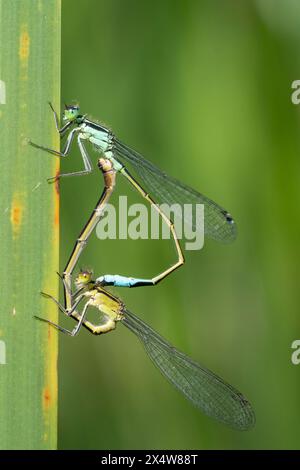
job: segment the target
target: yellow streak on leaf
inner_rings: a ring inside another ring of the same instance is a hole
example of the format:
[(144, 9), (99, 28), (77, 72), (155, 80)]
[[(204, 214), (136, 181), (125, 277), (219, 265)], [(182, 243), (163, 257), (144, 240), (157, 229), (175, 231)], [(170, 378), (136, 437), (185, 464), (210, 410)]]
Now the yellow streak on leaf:
[[(50, 431), (53, 427), (52, 423), (56, 422), (57, 417), (54, 410), (57, 410), (57, 390), (58, 386), (57, 379), (57, 360), (58, 334), (56, 330), (49, 325), (45, 332), (47, 336), (45, 355), (45, 365), (44, 386), (42, 390), (42, 401), (45, 431), (43, 437), (44, 441), (52, 440)], [(44, 274), (43, 290), (46, 292), (51, 292), (54, 296), (58, 296), (58, 278), (56, 274), (56, 261), (58, 258), (59, 234), (59, 194), (57, 185), (52, 185), (52, 206), (50, 216), (54, 223), (52, 234), (52, 241), (50, 263), (47, 267), (47, 271)], [(57, 308), (55, 304), (49, 300), (45, 305), (45, 318), (48, 318), (55, 322), (58, 322), (57, 313)], [(59, 162), (53, 162), (56, 173), (59, 169)]]
[(28, 59), (30, 51), (30, 37), (28, 33), (27, 26), (26, 24), (23, 24), (21, 30), (19, 50), (19, 56), (21, 60), (23, 63), (28, 61)]
[(28, 78), (28, 60), (30, 52), (30, 37), (27, 28), (27, 24), (23, 24), (21, 28), (20, 40), (19, 45), (19, 52), (20, 64), (21, 68), (20, 79), (25, 82)]

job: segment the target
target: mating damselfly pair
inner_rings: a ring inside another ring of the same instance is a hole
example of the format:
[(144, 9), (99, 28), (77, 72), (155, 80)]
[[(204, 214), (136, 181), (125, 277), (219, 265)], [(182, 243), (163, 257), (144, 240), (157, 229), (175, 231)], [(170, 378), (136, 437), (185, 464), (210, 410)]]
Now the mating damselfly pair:
[[(158, 206), (163, 203), (181, 205), (186, 203), (205, 204), (205, 234), (218, 241), (230, 243), (236, 236), (235, 223), (228, 212), (208, 198), (168, 176), (133, 150), (117, 139), (109, 129), (88, 119), (86, 115), (81, 115), (78, 106), (66, 106), (64, 114), (65, 125), (60, 129), (57, 115), (50, 104), (54, 115), (56, 127), (61, 137), (68, 136), (62, 152), (34, 144), (32, 145), (60, 157), (67, 156), (75, 136), (84, 164), (84, 170), (60, 175), (60, 177), (67, 176), (85, 175), (92, 171), (92, 163), (83, 141), (92, 143), (103, 157), (98, 160), (98, 165), (103, 174), (105, 187), (95, 209), (77, 240), (62, 277), (64, 285), (65, 301), (64, 306), (48, 294), (43, 294), (56, 302), (63, 313), (77, 321), (74, 330), (68, 330), (47, 320), (51, 324), (60, 330), (73, 336), (78, 333), (82, 325), (95, 335), (113, 330), (119, 321), (128, 327), (142, 342), (150, 358), (170, 382), (195, 405), (208, 415), (228, 425), (241, 430), (252, 427), (256, 419), (251, 405), (244, 396), (209, 370), (201, 366), (172, 346), (144, 322), (127, 309), (123, 303), (104, 288), (112, 285), (118, 287), (133, 287), (155, 285), (184, 263), (184, 257), (172, 222)], [(172, 232), (178, 257), (177, 263), (151, 279), (137, 278), (108, 274), (98, 277), (94, 282), (91, 271), (84, 271), (79, 273), (75, 280), (76, 290), (72, 291), (72, 275), (82, 252), (103, 211), (114, 189), (116, 173), (121, 173), (134, 187), (159, 213)], [(92, 323), (85, 317), (90, 306), (96, 308), (100, 314), (99, 324)], [(143, 187), (129, 172), (125, 165), (130, 164), (143, 182)], [(192, 219), (186, 219), (183, 223), (192, 224)], [(80, 312), (78, 312), (81, 301), (85, 303)]]

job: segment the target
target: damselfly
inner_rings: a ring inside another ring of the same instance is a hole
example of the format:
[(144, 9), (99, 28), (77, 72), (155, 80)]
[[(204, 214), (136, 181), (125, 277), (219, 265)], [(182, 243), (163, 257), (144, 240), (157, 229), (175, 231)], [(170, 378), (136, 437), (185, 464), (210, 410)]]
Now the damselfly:
[[(203, 204), (205, 217), (204, 231), (206, 235), (218, 241), (229, 242), (236, 237), (236, 226), (232, 217), (228, 212), (210, 199), (166, 174), (116, 137), (110, 129), (87, 118), (87, 115), (82, 115), (78, 105), (65, 106), (63, 117), (65, 125), (60, 129), (57, 114), (50, 103), (54, 115), (55, 125), (61, 137), (68, 136), (62, 152), (29, 142), (34, 146), (60, 157), (64, 157), (68, 155), (73, 141), (76, 135), (79, 150), (81, 154), (85, 170), (68, 173), (64, 173), (49, 179), (51, 181), (67, 176), (85, 175), (91, 173), (93, 169), (92, 162), (83, 141), (89, 141), (104, 157), (112, 162), (115, 171), (120, 172), (134, 187), (145, 198), (151, 203), (155, 201), (159, 206), (164, 203), (174, 207), (175, 215), (179, 218), (183, 218), (185, 223), (195, 231), (198, 227), (195, 221), (194, 212), (187, 212), (182, 210), (183, 204)], [(143, 186), (132, 176), (123, 163), (131, 165), (143, 182)], [(175, 212), (178, 206), (178, 213)]]
[[(76, 278), (77, 291), (73, 297), (73, 305), (72, 310), (67, 312), (61, 304), (53, 297), (47, 294), (43, 295), (54, 300), (58, 305), (61, 311), (67, 315), (73, 317), (77, 322), (76, 327), (71, 331), (64, 328), (48, 320), (38, 317), (37, 318), (50, 324), (61, 331), (73, 336), (78, 333), (82, 325), (92, 333), (98, 335), (114, 330), (118, 322), (123, 324), (141, 340), (148, 355), (154, 364), (167, 379), (175, 387), (190, 401), (207, 415), (223, 423), (239, 430), (248, 430), (255, 424), (255, 414), (249, 401), (238, 391), (219, 377), (178, 350), (143, 321), (126, 308), (123, 302), (105, 289), (107, 285), (123, 286), (128, 285), (134, 286), (135, 280), (121, 276), (103, 276), (93, 281), (91, 271), (81, 271)], [(99, 323), (95, 324), (86, 319), (87, 310), (91, 307), (97, 308), (99, 315)], [(81, 313), (74, 311), (82, 300), (85, 300)]]

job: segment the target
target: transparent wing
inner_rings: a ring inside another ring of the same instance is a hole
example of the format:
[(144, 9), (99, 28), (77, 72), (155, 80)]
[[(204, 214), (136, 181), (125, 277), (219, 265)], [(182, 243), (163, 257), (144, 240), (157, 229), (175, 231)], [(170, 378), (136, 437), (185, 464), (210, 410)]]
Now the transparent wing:
[[(127, 146), (119, 140), (115, 139), (114, 146), (115, 152), (122, 162), (129, 162), (143, 182), (144, 189), (152, 196), (156, 203), (160, 204), (165, 203), (169, 205), (179, 205), (180, 207), (175, 212), (177, 217), (181, 218), (183, 212), (184, 213), (184, 222), (190, 226), (194, 232), (197, 228), (195, 222), (195, 204), (204, 204), (204, 230), (206, 235), (215, 240), (222, 242), (230, 242), (234, 240), (236, 236), (236, 225), (232, 217), (227, 211), (205, 196), (164, 173), (157, 167), (151, 163), (135, 151)], [(182, 211), (183, 204), (192, 204), (194, 209), (190, 212)]]
[(125, 309), (123, 323), (141, 340), (149, 357), (167, 379), (189, 400), (197, 407), (201, 409), (205, 414), (219, 421), (239, 430), (246, 430), (252, 427), (255, 422), (255, 414), (250, 404), (243, 395), (212, 372), (203, 367), (175, 348), (149, 326), (131, 312)]

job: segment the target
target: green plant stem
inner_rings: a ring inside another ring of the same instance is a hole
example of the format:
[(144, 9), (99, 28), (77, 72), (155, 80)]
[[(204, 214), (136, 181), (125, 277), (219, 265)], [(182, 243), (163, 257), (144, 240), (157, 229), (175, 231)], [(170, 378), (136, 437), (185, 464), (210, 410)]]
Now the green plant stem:
[(55, 107), (59, 109), (60, 97), (60, 0), (0, 0), (0, 136), (1, 140), (0, 203), (0, 257), (1, 261), (0, 280), (1, 289), (0, 330), (0, 449), (55, 449), (57, 444), (57, 333), (34, 319), (34, 314), (57, 321), (57, 308), (40, 297), (39, 291), (43, 290), (58, 296), (58, 279), (55, 273), (58, 269), (59, 218), (59, 202), (58, 187), (46, 184), (46, 178), (58, 172), (59, 161), (28, 146), (28, 139), (58, 148), (59, 142), (47, 102), (52, 101)]

